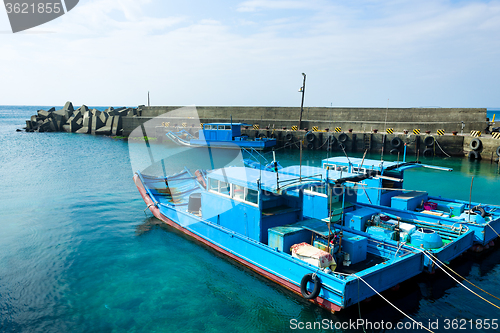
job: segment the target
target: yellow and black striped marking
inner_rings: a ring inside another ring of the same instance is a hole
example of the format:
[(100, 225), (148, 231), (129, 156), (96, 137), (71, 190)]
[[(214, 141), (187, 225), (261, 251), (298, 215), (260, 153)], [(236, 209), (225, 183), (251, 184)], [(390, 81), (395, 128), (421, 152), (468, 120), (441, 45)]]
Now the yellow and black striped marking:
[(318, 126), (313, 126), (312, 129), (314, 132), (318, 132), (319, 131)]
[(187, 123), (182, 123), (182, 127), (186, 128), (187, 127)]
[(253, 127), (255, 130), (259, 130), (260, 128), (259, 124), (254, 124)]
[(394, 133), (394, 129), (392, 128), (387, 128), (386, 131), (387, 134), (393, 134)]
[(170, 126), (170, 122), (162, 122), (162, 126), (165, 127), (169, 127)]
[(499, 139), (500, 141), (500, 133), (498, 132), (494, 132), (496, 133), (492, 133), (492, 137), (495, 139)]
[(444, 135), (445, 134), (445, 130), (443, 129), (438, 129), (437, 131), (437, 135)]
[(421, 130), (419, 129), (413, 129), (413, 134), (418, 135), (420, 135)]
[(204, 124), (202, 123), (200, 123), (200, 128), (203, 128)]
[(335, 127), (335, 132), (338, 133), (342, 132), (342, 128), (340, 127)]
[(471, 136), (474, 137), (480, 137), (481, 135), (481, 131), (473, 131), (475, 130), (471, 131)]
[(297, 131), (298, 130), (298, 126), (294, 125), (291, 127), (292, 132), (293, 131)]

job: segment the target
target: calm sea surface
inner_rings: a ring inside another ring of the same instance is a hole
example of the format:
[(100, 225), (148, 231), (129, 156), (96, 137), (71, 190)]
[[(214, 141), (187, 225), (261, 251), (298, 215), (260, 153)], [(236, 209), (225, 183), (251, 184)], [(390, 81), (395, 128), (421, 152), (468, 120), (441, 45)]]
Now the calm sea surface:
[[(0, 106), (0, 332), (291, 332), (290, 321), (344, 323), (361, 317), (372, 322), (411, 323), (406, 318), (378, 297), (334, 315), (323, 310), (170, 228), (157, 226), (157, 220), (142, 212), (146, 207), (132, 181), (133, 175), (127, 142), (105, 137), (60, 133), (35, 133), (15, 132), (40, 106)], [(424, 323), (440, 320), (440, 328), (435, 332), (450, 332), (444, 329), (444, 319), (500, 319), (499, 310), (479, 299), (442, 273), (432, 275), (421, 275), (402, 284), (400, 290), (383, 293), (388, 299), (416, 320)], [(465, 159), (436, 159), (425, 162), (454, 168), (454, 172), (415, 170), (407, 172), (405, 188), (426, 190), (433, 194), (468, 200), (471, 177), (474, 176), (473, 200), (500, 205), (500, 178), (496, 165), (489, 162), (470, 163)], [(465, 255), (452, 263), (452, 267), (468, 280), (500, 297), (500, 246), (480, 257)], [(276, 156), (284, 166), (298, 162), (298, 151), (279, 150)], [(304, 163), (317, 166), (328, 153), (305, 151)], [(176, 167), (194, 162), (185, 160), (176, 159)], [(174, 146), (167, 145), (160, 149), (175, 150)], [(381, 329), (367, 329), (366, 332), (381, 332)], [(167, 172), (174, 168), (167, 163)], [(347, 328), (346, 332), (361, 331)]]

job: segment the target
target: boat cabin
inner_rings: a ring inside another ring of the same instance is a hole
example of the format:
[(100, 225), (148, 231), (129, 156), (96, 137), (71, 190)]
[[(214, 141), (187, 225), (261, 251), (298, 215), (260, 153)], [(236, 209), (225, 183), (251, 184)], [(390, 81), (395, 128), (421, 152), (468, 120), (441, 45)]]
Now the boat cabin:
[(203, 124), (203, 128), (199, 132), (199, 140), (216, 141), (232, 141), (236, 139), (241, 140), (245, 138), (241, 136), (241, 126), (250, 126), (252, 125), (241, 123), (206, 123), (208, 124)]

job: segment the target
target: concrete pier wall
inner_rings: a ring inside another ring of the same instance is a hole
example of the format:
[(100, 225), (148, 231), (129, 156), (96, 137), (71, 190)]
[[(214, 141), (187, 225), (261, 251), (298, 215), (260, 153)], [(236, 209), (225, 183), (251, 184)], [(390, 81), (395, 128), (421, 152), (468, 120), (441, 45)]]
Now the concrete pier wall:
[[(486, 126), (486, 108), (343, 108), (311, 107), (304, 109), (301, 127), (309, 129), (316, 127), (320, 130), (332, 130), (336, 127), (341, 127), (344, 132), (350, 129), (357, 132), (370, 132), (375, 128), (381, 132), (390, 127), (396, 132), (411, 131), (419, 128), (422, 134), (428, 131), (435, 133), (439, 128), (448, 133), (454, 131), (468, 133), (472, 130), (478, 130), (483, 131)], [(297, 125), (300, 114), (300, 107), (234, 107), (196, 106), (201, 122), (229, 122), (230, 118), (235, 122), (244, 122), (252, 124), (258, 124), (260, 128), (268, 127), (278, 129), (285, 127), (289, 129)], [(127, 119), (124, 123), (124, 135), (128, 135), (138, 121), (146, 121), (150, 119), (180, 108), (176, 106), (151, 107), (139, 106), (136, 113), (139, 119), (131, 120)], [(177, 119), (170, 118), (174, 123)], [(465, 126), (462, 130), (462, 121)]]

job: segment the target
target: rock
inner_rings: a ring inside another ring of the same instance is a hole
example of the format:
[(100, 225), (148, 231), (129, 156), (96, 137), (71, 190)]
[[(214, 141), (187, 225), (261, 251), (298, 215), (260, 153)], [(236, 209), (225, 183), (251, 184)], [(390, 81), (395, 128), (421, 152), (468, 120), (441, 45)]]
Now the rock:
[(54, 112), (55, 111), (55, 107), (53, 107), (49, 109), (48, 112)]
[(114, 116), (113, 119), (113, 121), (111, 129), (111, 135), (114, 136), (120, 135), (122, 131), (122, 120), (120, 116)]
[(71, 102), (69, 101), (68, 101), (63, 108), (63, 110), (66, 110), (72, 112), (74, 111), (74, 108)]
[(82, 113), (89, 111), (88, 107), (85, 105), (83, 105), (79, 107), (76, 111), (80, 111)]
[(109, 117), (109, 116), (107, 112), (108, 111), (105, 111), (101, 113), (99, 117), (100, 117), (100, 118), (104, 125), (105, 123), (106, 125), (107, 120)]
[(105, 125), (101, 128), (97, 130), (96, 129), (96, 134), (103, 135), (110, 135), (112, 130), (112, 126), (114, 118), (115, 117), (108, 117), (108, 118)]
[(39, 110), (37, 112), (38, 116), (41, 120), (45, 120), (47, 118), (51, 115), (51, 111)]
[[(100, 113), (98, 117), (94, 115), (92, 118), (91, 127), (91, 134), (96, 134), (96, 130), (97, 130), (104, 126), (104, 124), (99, 116), (100, 117)], [(97, 112), (101, 113), (99, 111)]]
[(53, 119), (47, 118), (42, 122), (38, 128), (39, 132), (49, 132), (53, 131), (52, 126), (51, 128), (52, 120)]
[[(91, 132), (92, 118), (93, 118), (92, 114), (88, 111), (83, 115), (82, 122), (82, 128), (81, 128), (75, 132), (78, 133), (80, 133), (87, 134)], [(79, 122), (80, 121), (77, 121), (77, 125)]]

